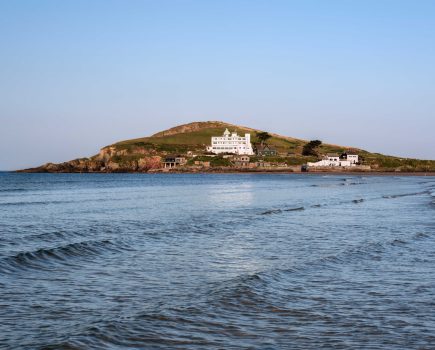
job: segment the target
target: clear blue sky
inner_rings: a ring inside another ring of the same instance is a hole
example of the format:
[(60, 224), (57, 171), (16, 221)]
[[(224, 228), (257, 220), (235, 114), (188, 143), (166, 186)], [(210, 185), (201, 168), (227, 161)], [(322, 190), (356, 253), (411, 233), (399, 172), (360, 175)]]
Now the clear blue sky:
[(395, 155), (435, 159), (435, 1), (411, 0), (310, 1), (238, 0), (225, 1), (107, 0), (45, 0), (21, 1), (0, 0), (0, 169), (13, 169), (93, 155), (101, 147), (119, 140), (144, 136), (178, 124), (201, 120), (222, 120), (297, 137), (360, 147), (369, 150)]

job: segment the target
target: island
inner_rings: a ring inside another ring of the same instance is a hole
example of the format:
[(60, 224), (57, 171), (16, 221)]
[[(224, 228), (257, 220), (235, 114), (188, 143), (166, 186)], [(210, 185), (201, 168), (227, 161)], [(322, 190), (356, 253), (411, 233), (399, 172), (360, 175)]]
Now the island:
[(171, 173), (176, 172), (302, 172), (319, 173), (329, 172), (400, 173), (435, 173), (435, 160), (423, 160), (383, 155), (379, 153), (372, 153), (362, 149), (323, 143), (319, 140), (306, 140), (290, 137), (242, 126), (235, 125), (219, 121), (205, 121), (180, 125), (147, 137), (127, 140), (103, 147), (99, 153), (88, 158), (80, 158), (56, 164), (48, 163), (35, 168), (19, 170), (19, 172), (70, 173), (159, 172)]

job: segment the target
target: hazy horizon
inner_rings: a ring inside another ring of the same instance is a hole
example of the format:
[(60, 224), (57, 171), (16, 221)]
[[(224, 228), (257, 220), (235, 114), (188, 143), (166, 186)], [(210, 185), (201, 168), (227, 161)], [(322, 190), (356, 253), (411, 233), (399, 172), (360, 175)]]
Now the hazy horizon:
[(344, 1), (223, 1), (215, 2), (193, 1), (83, 1), (30, 1), (0, 2), (0, 43), (2, 47), (0, 58), (0, 123), (0, 170), (12, 170), (95, 155), (101, 147), (121, 140), (147, 136), (170, 127), (195, 121), (218, 120), (303, 139), (319, 139), (324, 142), (356, 147), (370, 151), (410, 158), (435, 159), (435, 44), (435, 1), (395, 1), (389, 0), (356, 2)]

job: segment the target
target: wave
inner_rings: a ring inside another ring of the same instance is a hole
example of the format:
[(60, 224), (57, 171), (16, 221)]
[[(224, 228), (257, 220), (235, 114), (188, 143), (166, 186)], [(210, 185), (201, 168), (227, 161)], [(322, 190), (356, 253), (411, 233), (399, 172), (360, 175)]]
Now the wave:
[(314, 184), (310, 185), (310, 187), (323, 188), (331, 188), (344, 186), (347, 184), (343, 182), (344, 183), (334, 183), (318, 184)]
[(40, 241), (49, 242), (55, 242), (61, 240), (69, 239), (79, 237), (84, 237), (85, 233), (77, 231), (69, 231), (57, 230), (59, 231), (55, 231), (43, 233), (35, 233), (24, 236), (19, 238), (19, 240), (27, 242), (30, 241), (42, 242)]
[[(351, 203), (358, 204), (367, 201), (373, 201), (381, 199), (388, 199), (420, 195), (429, 193), (427, 191), (423, 191), (419, 192), (407, 193), (403, 194), (385, 195), (381, 197), (373, 198), (359, 198), (351, 200), (337, 201), (333, 201), (328, 203), (324, 203), (320, 204), (320, 203), (310, 205), (308, 208), (314, 208), (312, 209), (323, 207), (327, 207), (345, 204)], [(302, 207), (290, 208), (281, 208), (266, 210), (260, 213), (260, 215), (264, 215), (279, 214), (288, 211), (294, 211), (305, 210), (305, 207), (301, 206)], [(435, 194), (431, 195), (435, 196)]]
[(283, 267), (271, 270), (258, 271), (249, 275), (239, 276), (229, 281), (221, 282), (223, 284), (216, 290), (227, 290), (235, 287), (239, 289), (248, 286), (256, 288), (267, 284), (272, 281), (276, 282), (279, 278), (279, 274), (298, 273), (305, 273), (307, 270), (332, 267), (332, 265), (342, 265), (351, 262), (355, 262), (368, 259), (379, 260), (381, 255), (391, 249), (397, 249), (408, 245), (415, 241), (424, 240), (431, 237), (430, 233), (422, 232), (418, 232), (407, 237), (396, 238), (382, 242), (374, 241), (369, 241), (334, 254), (328, 255), (306, 262), (301, 265)]
[(339, 265), (360, 260), (372, 259), (373, 260), (380, 260), (382, 255), (390, 249), (400, 248), (408, 245), (416, 240), (422, 240), (431, 237), (428, 233), (419, 232), (407, 237), (395, 238), (391, 240), (383, 242), (369, 242), (348, 249), (336, 254), (326, 256), (316, 260), (312, 261), (305, 265), (298, 267), (293, 267), (285, 271), (296, 272), (294, 271), (302, 272), (308, 269), (315, 268), (317, 269), (319, 265), (324, 267), (326, 263)]
[(310, 187), (327, 188), (339, 187), (344, 186), (351, 186), (364, 185), (368, 184), (367, 182), (351, 181), (355, 179), (342, 179), (343, 182), (333, 183), (318, 184), (314, 184), (310, 185)]
[(24, 201), (12, 202), (8, 202), (0, 203), (0, 206), (15, 206), (34, 205), (38, 205), (57, 204), (64, 204), (71, 203), (74, 201), (57, 200), (54, 200), (50, 201)]
[[(102, 200), (98, 199), (89, 199), (77, 198), (79, 199), (61, 200), (43, 200), (31, 201), (33, 200), (25, 201), (18, 201), (14, 202), (14, 201), (0, 203), (0, 206), (16, 206), (35, 205), (58, 204), (85, 203), (83, 202), (90, 203), (98, 203)], [(120, 198), (119, 197), (115, 199), (118, 202), (124, 201), (128, 201), (132, 199), (132, 197)], [(40, 198), (45, 195), (38, 194), (37, 197)], [(112, 198), (109, 200), (113, 200), (116, 198)], [(136, 208), (135, 206), (130, 209)], [(137, 198), (142, 198), (141, 196)]]
[[(377, 260), (390, 249), (400, 249), (415, 239), (422, 240), (432, 236), (427, 233), (420, 232), (383, 242), (368, 242), (344, 251), (289, 268), (274, 268), (261, 271), (255, 271), (222, 281), (211, 283), (195, 292), (195, 300), (186, 304), (160, 305), (151, 308), (130, 313), (127, 317), (120, 317), (102, 320), (95, 324), (89, 324), (77, 330), (64, 341), (54, 342), (48, 348), (105, 348), (109, 347), (122, 348), (151, 348), (155, 349), (174, 348), (275, 348), (267, 344), (271, 336), (271, 329), (289, 337), (293, 334), (291, 328), (298, 329), (298, 324), (310, 325), (314, 324), (328, 327), (346, 324), (346, 328), (340, 328), (340, 333), (352, 338), (359, 325), (369, 322), (365, 316), (349, 320), (349, 316), (341, 317), (340, 313), (332, 313), (330, 307), (331, 295), (324, 295), (317, 288), (320, 282), (328, 289), (332, 289), (334, 281), (341, 278), (334, 271), (350, 261), (356, 263), (361, 260)], [(320, 341), (324, 344), (329, 341), (333, 344), (335, 334), (322, 336)], [(376, 323), (369, 323), (373, 330), (380, 332)], [(338, 289), (340, 295), (332, 297), (340, 297), (343, 289)], [(342, 305), (343, 300), (339, 299), (338, 307)], [(331, 270), (330, 275), (321, 270)], [(317, 346), (306, 346), (311, 349)], [(305, 348), (301, 345), (295, 348)], [(353, 302), (348, 300), (349, 305)]]
[(11, 189), (6, 188), (4, 189), (0, 189), (0, 193), (15, 192), (23, 192), (28, 191), (28, 189), (22, 188), (9, 188)]
[(355, 263), (361, 260), (380, 260), (382, 254), (391, 249), (397, 249), (408, 245), (415, 240), (423, 240), (431, 237), (430, 233), (418, 232), (406, 238), (396, 238), (389, 241), (381, 242), (368, 242), (345, 250), (336, 254), (329, 255), (313, 260), (307, 262), (299, 266), (284, 267), (271, 270), (258, 271), (250, 275), (244, 276), (240, 276), (232, 280), (224, 282), (216, 291), (220, 293), (229, 294), (236, 299), (240, 297), (242, 292), (246, 295), (246, 292), (249, 288), (249, 295), (255, 296), (255, 290), (267, 286), (270, 282), (275, 283), (281, 281), (280, 274), (298, 274), (302, 273), (305, 275), (310, 270), (328, 269), (345, 264), (350, 262)]
[[(358, 204), (367, 200), (363, 198), (358, 198), (358, 199), (342, 201), (327, 203), (319, 204), (319, 203), (311, 205), (308, 207), (313, 209), (322, 207), (338, 205), (350, 203)], [(282, 208), (266, 210), (260, 213), (260, 215), (266, 215), (279, 214), (285, 212), (297, 211), (301, 211), (305, 210), (305, 206), (299, 206), (301, 207), (287, 208)]]
[(121, 318), (98, 321), (98, 324), (85, 326), (84, 329), (80, 329), (73, 335), (69, 335), (66, 340), (51, 340), (49, 345), (45, 345), (43, 349), (106, 349), (110, 348), (117, 349), (218, 349), (227, 348), (231, 335), (239, 337), (246, 336), (258, 338), (255, 334), (248, 333), (244, 334), (240, 326), (218, 319), (211, 313), (205, 312), (203, 308), (191, 307), (187, 308), (180, 307), (170, 310), (154, 310), (133, 315), (126, 319)]
[[(260, 313), (270, 313), (278, 315), (289, 314), (297, 317), (310, 318), (316, 313), (312, 310), (305, 310), (303, 314), (297, 312), (301, 312), (288, 307), (288, 297), (292, 292), (300, 296), (304, 289), (307, 276), (329, 275), (326, 270), (334, 271), (338, 270), (349, 264), (357, 264), (363, 261), (379, 261), (392, 250), (404, 249), (415, 240), (422, 240), (432, 237), (427, 233), (419, 232), (408, 236), (396, 238), (382, 242), (369, 241), (334, 254), (327, 255), (298, 265), (280, 267), (257, 271), (247, 275), (238, 276), (229, 280), (218, 282), (211, 286), (204, 303), (217, 308), (222, 308), (229, 312), (241, 313), (248, 315)], [(297, 283), (302, 277), (303, 285)], [(273, 299), (269, 294), (273, 293)]]
[(410, 196), (414, 196), (419, 195), (426, 194), (430, 193), (427, 191), (423, 191), (419, 192), (407, 193), (402, 194), (386, 195), (382, 196), (382, 198), (389, 199), (405, 197)]
[[(288, 208), (284, 208), (272, 209), (261, 212), (260, 215), (266, 215), (279, 214), (285, 212), (297, 211), (301, 211), (305, 210), (305, 206), (299, 206), (301, 207)], [(356, 204), (361, 203), (365, 201), (366, 200), (362, 198), (358, 198), (360, 199), (349, 200), (332, 203), (314, 204), (309, 206), (309, 208), (313, 208), (313, 209), (327, 206), (344, 204), (348, 203), (352, 203)]]
[(261, 215), (265, 215), (278, 214), (284, 212), (301, 211), (305, 210), (305, 209), (302, 205), (301, 207), (289, 208), (277, 209), (273, 209), (265, 211), (259, 214)]
[(21, 252), (15, 255), (4, 258), (0, 261), (0, 271), (8, 273), (20, 269), (50, 269), (53, 263), (68, 264), (71, 258), (92, 256), (93, 255), (97, 255), (107, 251), (118, 252), (127, 248), (128, 247), (116, 243), (108, 239), (104, 239), (105, 240), (75, 242), (52, 248), (41, 248), (37, 250)]

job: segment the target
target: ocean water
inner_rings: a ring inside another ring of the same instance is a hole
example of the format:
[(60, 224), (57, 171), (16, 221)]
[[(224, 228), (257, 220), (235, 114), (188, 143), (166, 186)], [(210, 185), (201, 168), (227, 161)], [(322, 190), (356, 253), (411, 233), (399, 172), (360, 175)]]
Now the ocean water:
[(0, 173), (0, 349), (7, 349), (411, 349), (435, 349), (435, 177), (286, 175), (282, 174), (24, 174)]

